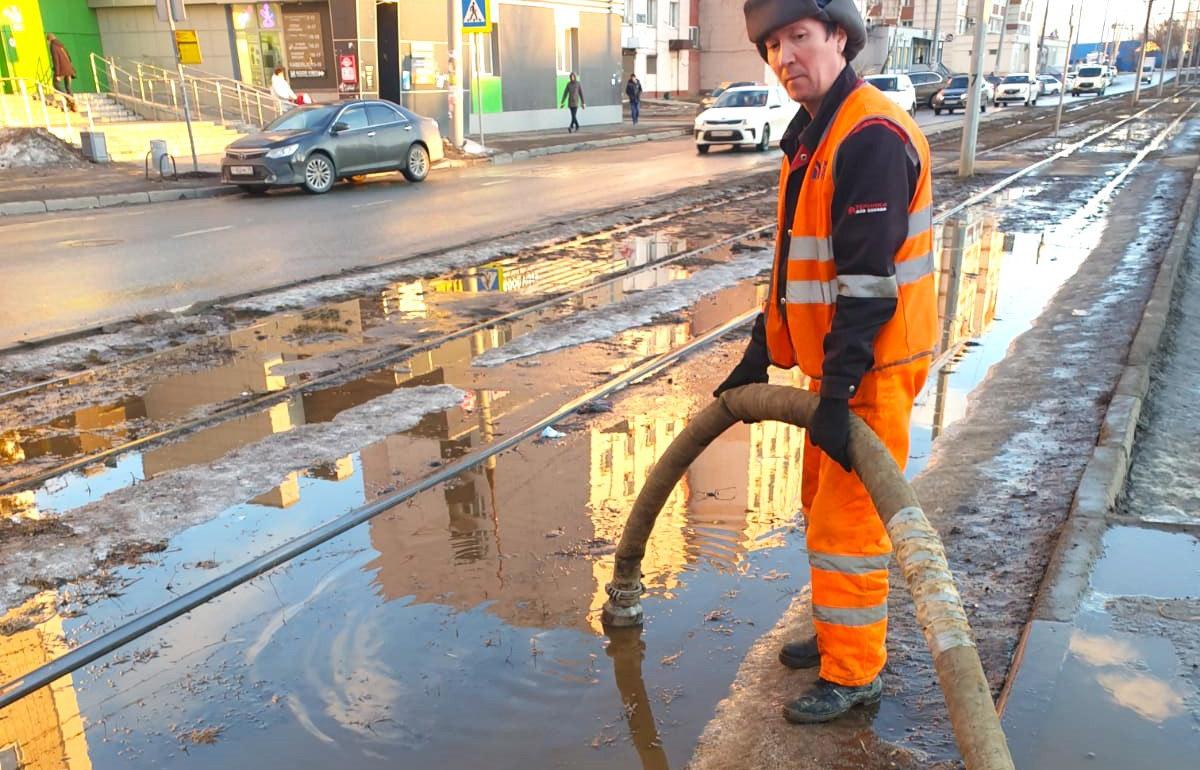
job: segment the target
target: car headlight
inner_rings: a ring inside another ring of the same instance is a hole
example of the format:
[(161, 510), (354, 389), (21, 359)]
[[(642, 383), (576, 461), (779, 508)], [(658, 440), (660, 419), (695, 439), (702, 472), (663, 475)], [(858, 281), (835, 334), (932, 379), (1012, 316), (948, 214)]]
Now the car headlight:
[(299, 143), (294, 143), (285, 146), (271, 149), (266, 153), (266, 157), (271, 159), (286, 158), (292, 156), (299, 148)]

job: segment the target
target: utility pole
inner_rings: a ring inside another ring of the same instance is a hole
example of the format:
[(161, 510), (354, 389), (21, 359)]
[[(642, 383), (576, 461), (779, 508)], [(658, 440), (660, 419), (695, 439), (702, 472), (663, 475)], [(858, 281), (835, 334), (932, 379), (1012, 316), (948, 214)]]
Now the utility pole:
[[(1101, 35), (1099, 49), (1100, 54), (1108, 59), (1107, 48), (1107, 42), (1105, 38), (1107, 26), (1107, 21), (1111, 4), (1111, 0), (1106, 0), (1101, 30)], [(1114, 26), (1114, 36), (1115, 34), (1115, 24)], [(1108, 62), (1112, 62), (1111, 57)]]
[(1003, 45), (1006, 31), (1009, 0), (1002, 0), (1001, 5), (1002, 10), (1001, 19), (1001, 28), (993, 72), (997, 74), (1001, 73), (1001, 64), (1003, 52)]
[(1050, 4), (1049, 0), (1046, 0), (1046, 2), (1042, 25), (1038, 43), (1038, 48), (1036, 60), (1034, 67), (1034, 74), (1036, 75), (1041, 73), (1044, 67), (1043, 58), (1044, 60), (1044, 43), (1048, 19)]
[(967, 113), (964, 125), (961, 143), (959, 177), (973, 177), (981, 107), (984, 96), (982, 85), (982, 70), (984, 63), (984, 49), (986, 45), (986, 28), (985, 13), (992, 0), (976, 0), (976, 24), (970, 76), (971, 89), (968, 96), (966, 109)]
[(1167, 61), (1170, 54), (1173, 37), (1174, 20), (1175, 0), (1172, 0), (1168, 18), (1168, 34), (1164, 51), (1163, 56), (1162, 68), (1160, 70), (1160, 76), (1156, 96), (1162, 99), (1163, 93), (1165, 76), (1167, 69)]
[(174, 3), (169, 0), (166, 4), (166, 14), (172, 39), (172, 48), (176, 61), (180, 89), (182, 93), (184, 114), (189, 140), (193, 164), (193, 173), (199, 174), (197, 156), (191, 120), (188, 91), (176, 33), (176, 22), (174, 10)]
[(451, 141), (455, 148), (461, 148), (464, 143), (464, 125), (463, 116), (466, 106), (461, 87), (464, 67), (462, 44), (463, 35), (462, 26), (462, 8), (460, 0), (448, 0), (450, 5), (451, 21), (450, 56), (454, 63), (449, 84), (452, 111), (451, 122)]
[(1181, 86), (1183, 76), (1184, 60), (1188, 53), (1191, 30), (1190, 29), (1194, 0), (1189, 0), (1185, 16), (1184, 31), (1184, 35), (1180, 53), (1177, 62), (1177, 74), (1175, 82), (1175, 89), (1177, 94)]
[(932, 64), (939, 65), (942, 59), (941, 48), (941, 35), (940, 26), (941, 22), (942, 0), (936, 0), (935, 11), (933, 43), (934, 49), (932, 58), (933, 60)]
[(1067, 42), (1067, 60), (1059, 102), (1056, 115), (1054, 135), (1057, 139), (1060, 131), (1066, 90), (1066, 74), (1070, 67), (1070, 53), (1073, 43), (1073, 39), (1075, 35), (1075, 5), (1072, 3), (1069, 31)]
[(1135, 87), (1132, 97), (1131, 105), (1135, 107), (1139, 102), (1141, 91), (1141, 75), (1146, 56), (1149, 39), (1149, 29), (1151, 16), (1154, 0), (1147, 0), (1147, 8), (1143, 36), (1141, 44), (1139, 60), (1135, 72)]

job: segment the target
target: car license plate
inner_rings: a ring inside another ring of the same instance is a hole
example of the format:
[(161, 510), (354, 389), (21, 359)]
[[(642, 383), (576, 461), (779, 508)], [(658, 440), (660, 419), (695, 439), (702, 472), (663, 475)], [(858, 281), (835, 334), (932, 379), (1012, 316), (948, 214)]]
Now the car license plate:
[(254, 172), (254, 166), (235, 165), (230, 167), (230, 174), (240, 176), (251, 176)]
[(709, 136), (713, 139), (723, 139), (732, 138), (734, 134), (732, 131), (710, 131)]

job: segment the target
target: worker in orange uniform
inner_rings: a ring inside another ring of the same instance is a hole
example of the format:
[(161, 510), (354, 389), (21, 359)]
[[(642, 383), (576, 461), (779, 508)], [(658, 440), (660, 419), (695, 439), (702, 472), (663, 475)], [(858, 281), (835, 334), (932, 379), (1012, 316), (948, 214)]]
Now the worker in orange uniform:
[(883, 691), (879, 675), (885, 662), (890, 538), (848, 459), (849, 414), (852, 410), (876, 432), (901, 468), (907, 460), (911, 408), (925, 381), (937, 338), (931, 211), (931, 164), (928, 143), (915, 122), (880, 92), (857, 77), (849, 63), (866, 45), (866, 29), (852, 0), (746, 0), (744, 10), (749, 37), (801, 109), (780, 142), (785, 155), (780, 185), (776, 255), (768, 303), (756, 320), (745, 356), (715, 394), (752, 382), (767, 382), (767, 364), (803, 370), (820, 398), (807, 435), (801, 499), (806, 513), (815, 638), (785, 645), (779, 657), (790, 668), (820, 668), (817, 684), (783, 709), (786, 719), (798, 724), (833, 720), (858, 705), (878, 702)]

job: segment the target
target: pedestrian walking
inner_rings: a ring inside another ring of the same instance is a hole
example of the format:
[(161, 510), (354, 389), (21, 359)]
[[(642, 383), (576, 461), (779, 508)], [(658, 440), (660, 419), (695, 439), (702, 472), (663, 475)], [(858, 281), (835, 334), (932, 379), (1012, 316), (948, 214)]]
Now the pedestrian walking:
[(853, 411), (874, 430), (902, 469), (907, 459), (910, 412), (926, 378), (938, 335), (932, 252), (931, 163), (928, 142), (910, 116), (874, 88), (864, 86), (849, 64), (866, 44), (865, 25), (852, 0), (746, 0), (744, 7), (748, 36), (793, 99), (803, 106), (784, 135), (776, 260), (767, 304), (756, 320), (744, 357), (715, 393), (752, 382), (767, 382), (767, 366), (799, 367), (820, 399), (806, 437), (801, 494), (806, 520), (815, 638), (788, 643), (780, 652), (781, 663), (793, 668), (820, 668), (817, 683), (783, 708), (786, 719), (797, 723), (824, 722), (839, 717), (857, 705), (877, 702), (883, 693), (879, 675), (886, 661), (889, 537), (848, 457), (849, 415)]
[(77, 77), (77, 73), (70, 56), (64, 45), (56, 37), (53, 33), (48, 33), (46, 37), (49, 46), (53, 77), (53, 85), (56, 90), (60, 90), (58, 84), (59, 79), (63, 81), (62, 91), (71, 95), (71, 80)]
[(578, 121), (578, 110), (586, 108), (582, 87), (575, 73), (572, 72), (562, 94), (560, 107), (565, 106), (569, 108), (571, 120), (568, 130), (569, 133), (573, 131), (577, 132), (580, 127)]
[(281, 113), (287, 111), (297, 104), (297, 97), (285, 76), (285, 71), (283, 67), (277, 67), (274, 72), (271, 82), (271, 90), (278, 101)]
[(634, 125), (638, 124), (640, 113), (640, 101), (643, 90), (640, 81), (637, 79), (636, 74), (631, 74), (627, 82), (625, 91), (630, 103), (630, 108), (632, 123)]

